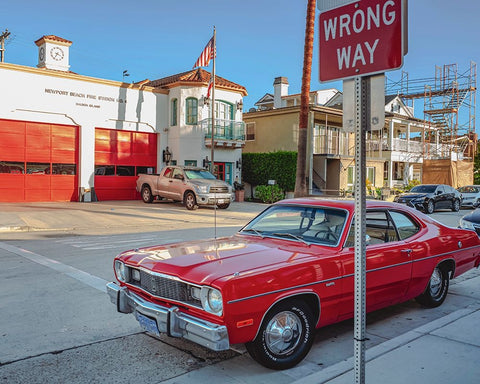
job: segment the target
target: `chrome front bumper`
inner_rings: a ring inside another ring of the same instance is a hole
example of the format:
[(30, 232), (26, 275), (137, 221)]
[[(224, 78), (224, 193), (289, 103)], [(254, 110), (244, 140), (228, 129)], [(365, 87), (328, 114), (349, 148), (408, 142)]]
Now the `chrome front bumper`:
[(207, 205), (224, 204), (231, 203), (233, 200), (233, 195), (229, 193), (205, 194), (200, 194), (197, 194), (197, 204), (202, 205)]
[(169, 336), (173, 337), (184, 338), (215, 351), (228, 350), (230, 346), (226, 327), (205, 321), (183, 313), (179, 311), (178, 307), (169, 308), (146, 301), (136, 294), (129, 291), (126, 287), (121, 287), (114, 282), (110, 282), (105, 285), (111, 301), (116, 307), (118, 312), (125, 313), (141, 314), (155, 320), (160, 333), (164, 333)]

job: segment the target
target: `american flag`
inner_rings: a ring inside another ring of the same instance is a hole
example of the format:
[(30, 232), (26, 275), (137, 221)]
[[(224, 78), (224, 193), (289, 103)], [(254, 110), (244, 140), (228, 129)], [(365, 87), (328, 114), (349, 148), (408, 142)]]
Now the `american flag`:
[(216, 57), (216, 49), (214, 46), (214, 38), (212, 37), (207, 44), (192, 68), (208, 66), (211, 59), (215, 57)]

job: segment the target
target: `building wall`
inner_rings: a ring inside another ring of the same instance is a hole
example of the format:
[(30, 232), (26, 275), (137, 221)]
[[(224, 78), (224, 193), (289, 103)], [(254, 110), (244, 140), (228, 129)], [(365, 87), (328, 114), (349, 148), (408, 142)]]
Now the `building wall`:
[(277, 151), (298, 151), (299, 108), (295, 108), (286, 108), (274, 110), (271, 112), (256, 112), (244, 114), (243, 119), (245, 124), (255, 122), (255, 141), (247, 141), (244, 150), (247, 153), (265, 153)]

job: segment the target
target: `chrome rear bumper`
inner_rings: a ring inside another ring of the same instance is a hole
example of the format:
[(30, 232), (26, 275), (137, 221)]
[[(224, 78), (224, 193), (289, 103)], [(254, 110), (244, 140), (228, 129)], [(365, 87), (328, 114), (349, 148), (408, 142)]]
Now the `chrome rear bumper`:
[(105, 285), (111, 301), (116, 307), (118, 312), (125, 313), (138, 313), (155, 320), (160, 333), (164, 333), (172, 337), (184, 338), (215, 351), (227, 350), (230, 346), (226, 327), (215, 324), (186, 314), (179, 311), (178, 307), (173, 307), (169, 308), (146, 301), (136, 294), (129, 291), (126, 287), (121, 287), (114, 282), (110, 282)]

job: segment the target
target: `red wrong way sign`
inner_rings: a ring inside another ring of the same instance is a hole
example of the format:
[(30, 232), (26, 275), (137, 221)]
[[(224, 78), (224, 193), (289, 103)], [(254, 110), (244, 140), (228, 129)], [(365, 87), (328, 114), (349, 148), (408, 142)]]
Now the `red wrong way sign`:
[(403, 64), (404, 42), (404, 0), (361, 0), (321, 13), (319, 17), (319, 29), (320, 81), (323, 82), (379, 73), (400, 68)]

